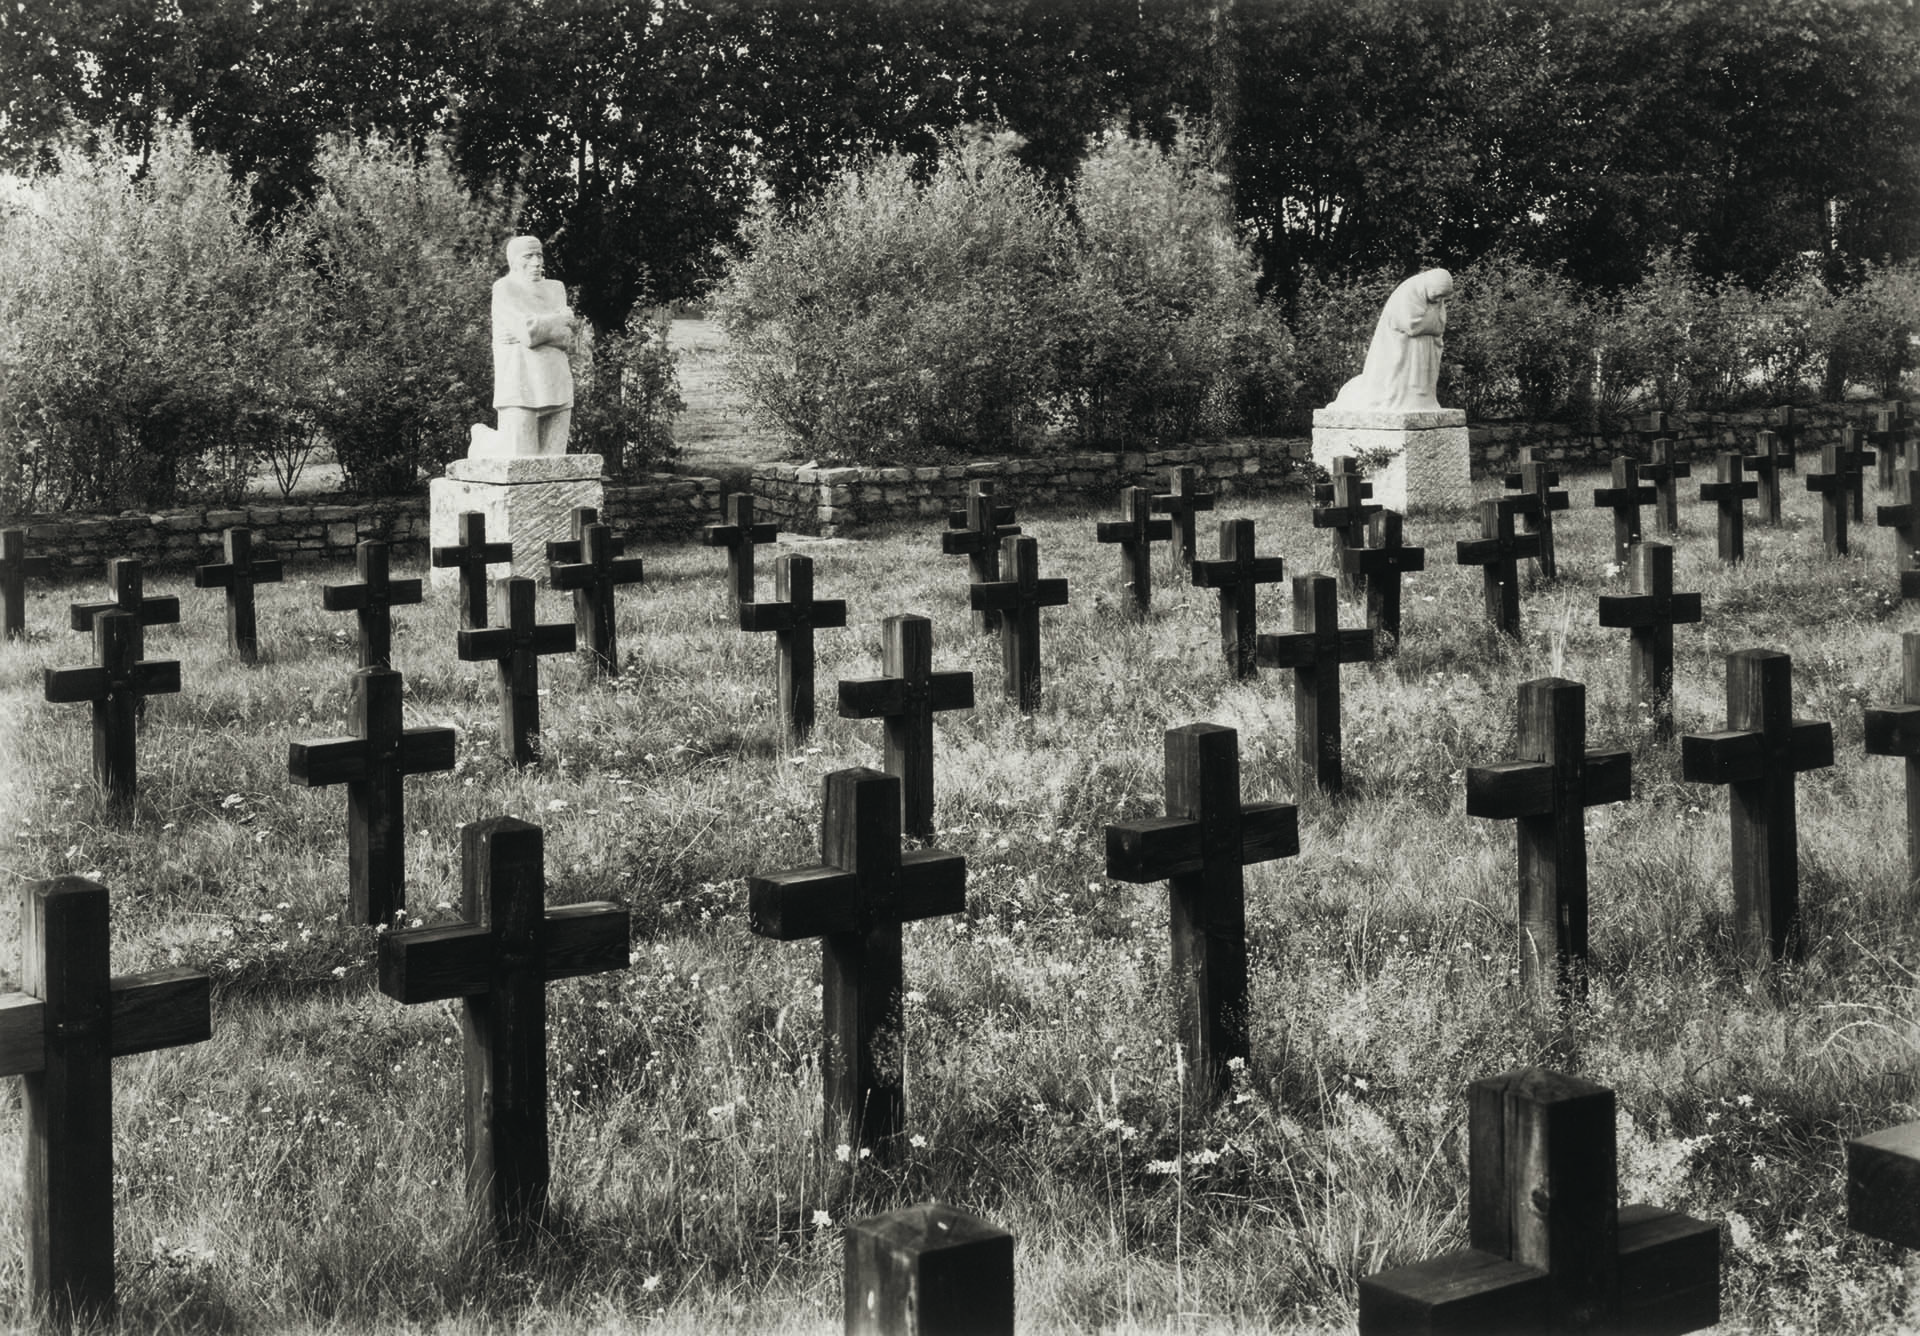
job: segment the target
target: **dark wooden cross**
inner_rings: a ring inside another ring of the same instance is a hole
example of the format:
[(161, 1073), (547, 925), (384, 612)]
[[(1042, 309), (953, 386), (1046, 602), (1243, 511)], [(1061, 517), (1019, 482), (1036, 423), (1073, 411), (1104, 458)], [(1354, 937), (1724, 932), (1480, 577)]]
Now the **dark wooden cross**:
[(936, 711), (974, 707), (974, 675), (966, 671), (933, 672), (931, 668), (932, 622), (926, 617), (912, 614), (891, 616), (882, 622), (882, 677), (838, 682), (838, 711), (840, 718), (883, 719), (883, 770), (901, 780), (902, 827), (907, 835), (929, 840), (935, 831), (933, 717)]
[(1641, 539), (1640, 508), (1655, 501), (1655, 489), (1649, 485), (1642, 485), (1637, 479), (1637, 463), (1627, 456), (1615, 456), (1611, 468), (1612, 487), (1595, 488), (1592, 495), (1594, 507), (1613, 511), (1615, 563), (1623, 569), (1627, 566), (1633, 546)]
[[(580, 563), (583, 559), (582, 537), (587, 526), (601, 522), (598, 508), (591, 506), (575, 506), (570, 513), (568, 539), (548, 541), (545, 545), (545, 556), (548, 563)], [(612, 556), (625, 555), (626, 539), (621, 534), (613, 537)]]
[(1823, 539), (1829, 555), (1846, 555), (1849, 550), (1848, 494), (1850, 485), (1845, 463), (1848, 453), (1844, 445), (1829, 442), (1821, 448), (1821, 473), (1809, 473), (1805, 479), (1807, 490), (1821, 495)]
[(1468, 1249), (1360, 1279), (1359, 1329), (1363, 1336), (1399, 1336), (1403, 1333), (1520, 1333), (1561, 1336), (1592, 1332), (1681, 1333), (1712, 1327), (1719, 1321), (1720, 1226), (1647, 1205), (1618, 1206), (1615, 1100), (1611, 1091), (1592, 1082), (1532, 1067), (1473, 1082), (1469, 1092)]
[(107, 563), (107, 580), (114, 597), (109, 601), (70, 604), (70, 629), (80, 632), (93, 632), (96, 615), (110, 611), (121, 611), (131, 616), (131, 652), (134, 660), (144, 659), (144, 630), (147, 625), (178, 624), (180, 615), (179, 598), (172, 596), (144, 597), (144, 563), (138, 558), (116, 558)]
[(739, 492), (727, 497), (725, 510), (727, 523), (706, 526), (702, 531), (702, 541), (706, 546), (724, 548), (727, 552), (727, 585), (731, 602), (736, 608), (755, 601), (755, 545), (775, 543), (778, 533), (776, 525), (754, 521), (754, 499), (751, 493)]
[(293, 782), (312, 788), (345, 783), (347, 790), (348, 894), (347, 921), (365, 925), (391, 924), (405, 904), (405, 838), (404, 777), (454, 769), (458, 737), (451, 727), (404, 727), (404, 685), (401, 673), (387, 668), (366, 668), (350, 674), (349, 736), (290, 742), (287, 765)]
[(457, 634), (457, 656), (464, 661), (493, 660), (497, 666), (499, 702), (502, 716), (500, 739), (502, 754), (517, 768), (536, 763), (539, 755), (537, 739), (540, 729), (538, 658), (543, 655), (573, 652), (577, 647), (575, 627), (566, 623), (536, 624), (536, 582), (529, 577), (505, 577), (495, 581), (495, 612), (500, 624), (489, 628), (460, 630)]
[(820, 865), (747, 878), (751, 931), (782, 942), (821, 937), (823, 1036), (821, 1063), (826, 1144), (889, 1151), (903, 1130), (905, 1118), (902, 947), (903, 923), (965, 912), (966, 863), (963, 856), (932, 850), (901, 851), (899, 778), (865, 768), (836, 771), (825, 777)]
[(1864, 745), (1868, 755), (1905, 757), (1905, 784), (1907, 827), (1907, 886), (1910, 894), (1920, 883), (1920, 633), (1908, 632), (1902, 636), (1902, 704), (1865, 710)]
[(1700, 485), (1700, 500), (1716, 502), (1718, 514), (1717, 533), (1719, 558), (1726, 563), (1738, 563), (1744, 559), (1744, 500), (1757, 497), (1760, 485), (1757, 480), (1744, 479), (1744, 459), (1736, 452), (1723, 452), (1717, 456), (1716, 473), (1717, 481)]
[(1571, 497), (1559, 488), (1560, 472), (1535, 456), (1534, 446), (1522, 446), (1517, 471), (1503, 476), (1503, 487), (1538, 498), (1539, 510), (1522, 514), (1526, 532), (1539, 537), (1539, 551), (1535, 561), (1540, 578), (1550, 580), (1557, 578), (1557, 561), (1555, 553), (1553, 512), (1568, 509)]
[(1654, 511), (1657, 531), (1665, 537), (1678, 534), (1678, 479), (1692, 476), (1690, 464), (1679, 462), (1675, 459), (1676, 442), (1669, 437), (1651, 441), (1652, 462), (1639, 465), (1638, 474), (1641, 480), (1652, 482), (1655, 494)]
[(1841, 430), (1841, 452), (1837, 457), (1841, 471), (1845, 477), (1850, 503), (1851, 519), (1856, 523), (1864, 523), (1864, 502), (1866, 466), (1876, 462), (1876, 452), (1865, 448), (1867, 434), (1857, 427), (1848, 427)]
[(1873, 426), (1867, 434), (1868, 443), (1874, 446), (1878, 466), (1877, 485), (1880, 490), (1887, 491), (1897, 488), (1897, 475), (1903, 462), (1908, 434), (1908, 428), (1900, 407), (1876, 410), (1872, 417)]
[(1350, 566), (1366, 579), (1368, 624), (1379, 643), (1379, 654), (1396, 653), (1401, 634), (1401, 578), (1404, 573), (1425, 570), (1425, 549), (1403, 545), (1403, 517), (1398, 511), (1384, 510), (1369, 521), (1370, 546), (1364, 549), (1348, 548), (1341, 557), (1343, 569)]
[(1466, 778), (1466, 810), (1470, 816), (1516, 821), (1522, 981), (1526, 984), (1563, 993), (1579, 988), (1588, 960), (1589, 898), (1584, 808), (1630, 799), (1630, 752), (1586, 749), (1585, 687), (1558, 677), (1522, 682), (1517, 691), (1518, 760), (1469, 769)]
[(846, 1225), (843, 1248), (844, 1288), (844, 1333), (855, 1336), (1013, 1336), (1015, 1305), (1014, 1236), (983, 1218), (944, 1204), (922, 1203), (854, 1221)]
[(201, 589), (222, 588), (226, 591), (227, 628), (230, 651), (242, 662), (250, 665), (258, 662), (258, 643), (254, 591), (255, 584), (281, 582), (284, 577), (283, 564), (280, 560), (254, 556), (252, 530), (242, 527), (224, 529), (222, 543), (224, 561), (196, 567), (196, 587)]
[[(1000, 556), (1003, 539), (1021, 534), (1020, 527), (1014, 523), (1014, 506), (996, 504), (994, 484), (986, 480), (975, 480), (964, 509), (948, 512), (949, 531), (941, 535), (942, 552), (948, 555), (966, 555), (969, 559), (970, 582), (975, 585), (999, 583), (1000, 579)], [(972, 615), (976, 631), (997, 632), (1001, 627), (1001, 614), (997, 610), (976, 608)]]
[(422, 603), (424, 583), (418, 578), (392, 580), (389, 573), (390, 555), (389, 544), (379, 540), (364, 540), (356, 546), (356, 568), (361, 580), (355, 584), (322, 586), (322, 607), (329, 612), (352, 611), (356, 613), (358, 667), (391, 667), (392, 607)]
[(612, 902), (591, 902), (546, 909), (542, 828), (509, 816), (462, 826), (462, 924), (391, 932), (379, 944), (380, 991), (403, 1005), (461, 1000), (465, 1074), (465, 1149), (467, 1196), (475, 1219), (510, 1247), (538, 1239), (546, 1213), (549, 1176), (546, 987), (556, 980), (623, 970), (630, 964), (630, 911)]
[(1260, 667), (1293, 668), (1297, 771), (1295, 788), (1304, 787), (1310, 778), (1326, 794), (1339, 794), (1343, 787), (1340, 691), (1340, 665), (1374, 660), (1376, 640), (1372, 629), (1341, 630), (1338, 625), (1338, 592), (1335, 580), (1322, 574), (1293, 577), (1293, 634), (1258, 636), (1255, 655)]
[(1893, 504), (1881, 504), (1876, 507), (1876, 526), (1892, 529), (1895, 537), (1896, 555), (1895, 565), (1905, 585), (1907, 575), (1914, 573), (1916, 545), (1920, 545), (1920, 469), (1901, 468), (1896, 475), (1895, 495), (1904, 498)]
[(1796, 408), (1790, 405), (1783, 405), (1772, 411), (1772, 429), (1781, 442), (1783, 466), (1787, 473), (1797, 473), (1797, 448), (1804, 429), (1804, 424), (1800, 422)]
[(453, 568), (459, 571), (460, 624), (462, 629), (484, 628), (487, 624), (488, 570), (490, 566), (512, 562), (512, 542), (489, 542), (486, 536), (486, 518), (483, 512), (465, 511), (458, 516), (458, 544), (433, 547), (429, 555), (434, 568)]
[(1525, 494), (1511, 497), (1490, 498), (1479, 503), (1482, 538), (1457, 541), (1457, 564), (1481, 566), (1483, 574), (1483, 593), (1487, 620), (1500, 632), (1518, 640), (1522, 633), (1517, 561), (1540, 553), (1539, 535), (1516, 535), (1514, 528), (1515, 516), (1533, 513), (1540, 506), (1536, 496)]
[(24, 635), (25, 580), (29, 576), (44, 578), (51, 573), (51, 561), (47, 556), (26, 557), (25, 552), (26, 530), (14, 528), (0, 531), (0, 604), (3, 608), (4, 639), (21, 639)]
[(1295, 855), (1299, 852), (1297, 809), (1289, 803), (1241, 803), (1237, 731), (1217, 724), (1197, 723), (1168, 730), (1165, 737), (1165, 815), (1106, 827), (1107, 876), (1130, 884), (1168, 880), (1171, 906), (1171, 968), (1179, 998), (1179, 1039), (1188, 1069), (1196, 1074), (1186, 1093), (1198, 1102), (1209, 1102), (1230, 1088), (1232, 1060), (1250, 1057), (1244, 867)]
[(181, 690), (180, 664), (176, 661), (152, 661), (137, 659), (138, 618), (133, 614), (115, 609), (93, 615), (96, 657), (95, 666), (71, 669), (44, 669), (44, 698), (51, 703), (92, 702), (93, 776), (112, 804), (131, 804), (137, 790), (136, 739), (140, 705), (146, 695), (176, 693)]
[(1778, 958), (1798, 948), (1798, 867), (1794, 777), (1799, 772), (1833, 765), (1834, 756), (1831, 724), (1793, 718), (1790, 658), (1785, 652), (1751, 648), (1727, 656), (1728, 730), (1682, 737), (1682, 778), (1688, 781), (1729, 785), (1736, 945), (1749, 959)]
[[(1337, 456), (1331, 462), (1331, 482), (1314, 488), (1315, 500), (1321, 502), (1311, 512), (1312, 527), (1332, 530), (1333, 560), (1338, 564), (1346, 550), (1365, 546), (1370, 518), (1384, 508), (1365, 499), (1372, 495), (1372, 484), (1361, 479), (1351, 456)], [(1342, 582), (1348, 592), (1356, 595), (1363, 591), (1364, 579), (1356, 572), (1349, 572), (1342, 563)]]
[(1920, 1248), (1920, 1122), (1913, 1122), (1861, 1136), (1846, 1143), (1846, 1203), (1849, 1228), (1909, 1249)]
[(1122, 495), (1123, 520), (1098, 522), (1096, 528), (1097, 542), (1119, 544), (1122, 561), (1123, 584), (1130, 594), (1128, 605), (1135, 616), (1145, 618), (1151, 607), (1151, 555), (1153, 542), (1172, 540), (1172, 524), (1169, 519), (1151, 519), (1153, 497), (1149, 489), (1135, 486), (1124, 489)]
[(618, 586), (644, 582), (643, 559), (617, 555), (625, 546), (606, 524), (591, 522), (584, 524), (580, 541), (581, 557), (575, 562), (553, 561), (549, 566), (549, 585), (556, 590), (573, 592), (577, 639), (585, 643), (590, 672), (600, 676), (618, 676), (620, 663), (617, 641), (615, 595)]
[(1778, 434), (1768, 429), (1756, 433), (1756, 455), (1744, 458), (1744, 469), (1756, 475), (1762, 512), (1769, 526), (1777, 527), (1781, 522), (1781, 476), (1792, 471), (1790, 454), (1783, 452)]
[(1067, 605), (1070, 596), (1066, 579), (1039, 577), (1037, 540), (1027, 535), (1003, 539), (1003, 563), (1012, 570), (1010, 578), (997, 582), (970, 586), (971, 605), (976, 611), (990, 610), (1000, 614), (1004, 694), (1025, 715), (1038, 710), (1042, 688), (1040, 640), (1040, 609)]
[(26, 883), (21, 915), (19, 991), (0, 995), (0, 1075), (23, 1078), (25, 1262), (24, 1307), (43, 1311), (58, 1330), (108, 1323), (114, 1309), (113, 1138), (111, 1059), (201, 1042), (211, 1038), (210, 985), (207, 975), (177, 967), (131, 975), (110, 975), (109, 891), (78, 876)]
[(1177, 548), (1181, 562), (1191, 568), (1196, 556), (1196, 515), (1201, 512), (1211, 511), (1215, 508), (1217, 492), (1200, 488), (1197, 470), (1192, 466), (1179, 466), (1168, 469), (1168, 491), (1154, 496), (1154, 511), (1171, 517), (1178, 536)]
[(775, 602), (741, 604), (737, 612), (741, 631), (777, 633), (777, 688), (782, 728), (796, 746), (810, 734), (816, 718), (814, 630), (846, 627), (847, 607), (844, 600), (815, 600), (812, 558), (797, 554), (784, 554), (775, 563)]
[(1673, 549), (1667, 544), (1644, 544), (1635, 548), (1631, 562), (1631, 594), (1599, 596), (1599, 626), (1631, 631), (1631, 690), (1652, 716), (1655, 738), (1664, 742), (1672, 737), (1673, 626), (1700, 622), (1703, 616), (1701, 594), (1673, 592)]
[(1278, 582), (1285, 577), (1282, 557), (1256, 557), (1254, 520), (1244, 518), (1220, 521), (1218, 559), (1194, 561), (1191, 576), (1195, 587), (1216, 589), (1219, 597), (1221, 637), (1230, 678), (1242, 680), (1256, 676), (1257, 601), (1258, 585)]

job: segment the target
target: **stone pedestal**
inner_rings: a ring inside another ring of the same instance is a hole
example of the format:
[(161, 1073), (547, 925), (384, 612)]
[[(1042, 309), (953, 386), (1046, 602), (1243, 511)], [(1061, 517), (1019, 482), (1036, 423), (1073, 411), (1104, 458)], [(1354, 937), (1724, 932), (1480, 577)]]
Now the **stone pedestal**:
[[(487, 540), (513, 543), (513, 561), (488, 566), (488, 579), (510, 575), (536, 577), (546, 570), (546, 542), (569, 539), (572, 510), (589, 505), (604, 512), (603, 459), (595, 453), (552, 456), (521, 456), (455, 460), (448, 464), (445, 476), (429, 481), (430, 541), (433, 546), (457, 546), (459, 514), (476, 510), (485, 515)], [(432, 568), (430, 578), (435, 587), (457, 585), (460, 573), (455, 568)]]
[(1331, 408), (1316, 409), (1313, 416), (1312, 460), (1325, 469), (1337, 455), (1354, 455), (1363, 476), (1373, 484), (1372, 502), (1408, 514), (1439, 508), (1469, 508), (1473, 500), (1465, 410), (1445, 409), (1412, 412)]

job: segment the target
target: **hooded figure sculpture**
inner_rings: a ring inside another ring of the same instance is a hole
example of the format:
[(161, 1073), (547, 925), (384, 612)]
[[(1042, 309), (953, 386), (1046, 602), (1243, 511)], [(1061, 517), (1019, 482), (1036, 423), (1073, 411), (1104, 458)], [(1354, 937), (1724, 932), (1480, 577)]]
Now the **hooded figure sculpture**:
[(1361, 374), (1345, 382), (1330, 408), (1411, 412), (1438, 410), (1436, 388), (1447, 315), (1447, 300), (1454, 291), (1451, 276), (1445, 269), (1430, 269), (1407, 279), (1391, 294), (1378, 320)]
[(497, 434), (476, 425), (469, 455), (552, 456), (567, 453), (573, 391), (568, 355), (575, 321), (562, 283), (544, 277), (544, 250), (538, 237), (517, 236), (506, 244), (510, 272), (493, 284), (491, 314), (495, 378), (493, 403), (497, 413)]

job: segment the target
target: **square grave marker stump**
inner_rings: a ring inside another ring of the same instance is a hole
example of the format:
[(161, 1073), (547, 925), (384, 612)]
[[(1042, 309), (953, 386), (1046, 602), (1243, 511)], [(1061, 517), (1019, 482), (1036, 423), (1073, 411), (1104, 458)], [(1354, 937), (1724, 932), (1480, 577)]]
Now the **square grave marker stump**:
[(1848, 1228), (1910, 1249), (1920, 1248), (1920, 1122), (1913, 1122), (1872, 1133), (1846, 1142), (1846, 1196)]
[(983, 1218), (947, 1205), (926, 1202), (848, 1223), (844, 1238), (844, 1330), (848, 1336), (1011, 1336), (1014, 1331), (1014, 1236)]

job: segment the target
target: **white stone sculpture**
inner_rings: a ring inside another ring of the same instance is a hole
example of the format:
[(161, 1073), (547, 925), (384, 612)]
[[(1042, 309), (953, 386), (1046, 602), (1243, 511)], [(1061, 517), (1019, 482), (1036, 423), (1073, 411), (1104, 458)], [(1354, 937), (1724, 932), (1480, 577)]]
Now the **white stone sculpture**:
[(1345, 383), (1329, 408), (1409, 412), (1438, 411), (1436, 392), (1447, 314), (1447, 301), (1454, 289), (1449, 271), (1431, 268), (1403, 281), (1388, 299), (1377, 322), (1361, 373)]
[(517, 236), (505, 245), (510, 272), (495, 282), (492, 291), (492, 341), (495, 370), (494, 404), (498, 428), (474, 424), (468, 459), (566, 455), (574, 394), (568, 358), (576, 317), (567, 305), (564, 284), (544, 277), (544, 250), (538, 237)]

